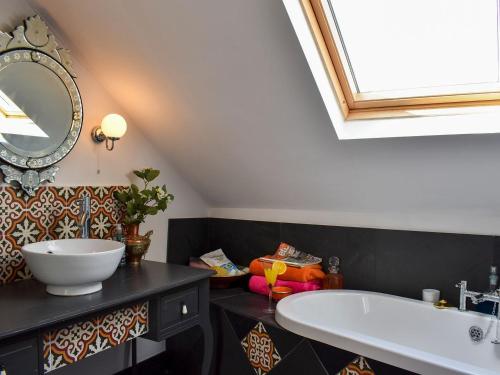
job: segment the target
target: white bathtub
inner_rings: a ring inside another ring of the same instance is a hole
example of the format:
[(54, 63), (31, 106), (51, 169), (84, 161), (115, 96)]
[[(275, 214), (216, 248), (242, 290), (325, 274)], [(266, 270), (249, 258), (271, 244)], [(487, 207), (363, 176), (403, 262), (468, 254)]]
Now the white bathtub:
[(492, 326), (490, 332), (483, 341), (476, 343), (469, 338), (469, 328), (474, 325), (481, 327), (486, 332), (491, 320), (489, 316), (472, 312), (461, 312), (456, 309), (438, 310), (428, 303), (379, 293), (346, 290), (338, 291), (321, 291), (301, 293), (285, 298), (278, 303), (276, 311), (276, 320), (283, 327), (301, 336), (319, 341), (339, 348), (421, 374), (434, 375), (466, 374), (475, 375), (500, 375), (500, 345), (491, 344), (496, 332), (496, 319)]

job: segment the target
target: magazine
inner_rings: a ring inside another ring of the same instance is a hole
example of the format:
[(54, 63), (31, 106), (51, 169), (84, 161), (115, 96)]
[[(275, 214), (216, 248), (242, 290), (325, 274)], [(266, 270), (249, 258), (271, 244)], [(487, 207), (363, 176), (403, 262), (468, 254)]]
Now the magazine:
[(279, 260), (283, 262), (289, 266), (300, 268), (320, 264), (322, 263), (322, 258), (317, 257), (307, 253), (301, 251), (290, 245), (285, 243), (281, 243), (278, 248), (274, 255), (259, 258), (260, 261), (272, 263)]

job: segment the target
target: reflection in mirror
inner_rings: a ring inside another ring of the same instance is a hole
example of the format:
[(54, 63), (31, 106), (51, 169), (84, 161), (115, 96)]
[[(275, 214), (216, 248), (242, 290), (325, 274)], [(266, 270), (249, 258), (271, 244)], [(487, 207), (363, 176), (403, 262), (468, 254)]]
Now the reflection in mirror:
[(3, 135), (4, 140), (0, 139), (5, 147), (18, 154), (28, 157), (40, 157), (54, 152), (64, 141), (70, 129), (72, 121), (72, 106), (69, 94), (64, 84), (55, 73), (42, 65), (28, 62), (13, 63), (0, 70), (0, 131)]
[(59, 46), (54, 36), (39, 16), (34, 16), (28, 18), (11, 33), (0, 32), (0, 167), (4, 182), (12, 184), (32, 196), (44, 181), (53, 182), (59, 167), (54, 165), (68, 155), (76, 143), (81, 132), (83, 111), (81, 99), (76, 82), (69, 51)]

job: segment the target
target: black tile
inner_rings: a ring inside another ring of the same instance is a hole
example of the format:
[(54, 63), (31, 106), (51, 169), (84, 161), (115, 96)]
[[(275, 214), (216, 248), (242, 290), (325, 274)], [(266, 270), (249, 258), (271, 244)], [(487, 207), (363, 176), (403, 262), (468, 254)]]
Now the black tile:
[[(149, 358), (146, 360), (138, 363), (135, 369), (132, 369), (132, 367), (114, 374), (116, 375), (151, 375), (155, 374), (160, 375), (175, 375), (167, 367), (171, 359), (168, 356), (166, 352), (161, 353)], [(102, 367), (98, 366), (99, 370), (102, 371)], [(56, 371), (55, 374), (59, 374), (59, 370)], [(75, 374), (74, 370), (72, 370), (71, 374)], [(73, 369), (73, 366), (69, 366), (67, 367)]]
[[(252, 260), (265, 254), (273, 253), (280, 241), (287, 242), (300, 249), (322, 257), (325, 263), (330, 255), (338, 255), (341, 259), (341, 268), (344, 275), (346, 289), (371, 290), (420, 299), (422, 288), (436, 288), (441, 290), (443, 298), (447, 299), (453, 304), (457, 304), (458, 294), (453, 284), (462, 279), (467, 280), (472, 289), (483, 290), (487, 288), (489, 265), (494, 264), (500, 265), (500, 239), (492, 236), (485, 236), (359, 228), (237, 220), (208, 218), (210, 219), (170, 219), (168, 260), (177, 263), (186, 263), (189, 255), (200, 255), (204, 252), (220, 248), (236, 263), (246, 265)], [(253, 317), (266, 307), (265, 297), (256, 296), (253, 302), (247, 301), (239, 308), (234, 308), (241, 311), (247, 306), (252, 311), (245, 313)], [(267, 324), (274, 324), (274, 318), (262, 315)]]
[(183, 333), (171, 337), (164, 341), (166, 348), (165, 352), (169, 359), (166, 363), (167, 373), (169, 374), (198, 375), (201, 371), (201, 366), (203, 358), (203, 337), (201, 329), (197, 326), (182, 332)]
[(260, 315), (259, 320), (262, 322), (267, 326), (271, 326), (276, 328), (283, 329), (276, 321), (274, 315), (275, 314), (266, 314), (261, 316)]
[(220, 307), (228, 311), (251, 319), (260, 320), (270, 316), (274, 316), (274, 313), (265, 312), (268, 306), (268, 301), (267, 297), (248, 292), (247, 292), (231, 297), (218, 299), (211, 302), (212, 304)]
[(303, 340), (298, 346), (278, 363), (275, 368), (271, 370), (270, 375), (328, 375), (328, 373), (307, 340)]
[(488, 279), (488, 270), (493, 261), (493, 253), (494, 239), (490, 236), (484, 236), (404, 231), (384, 231), (380, 230), (374, 238), (374, 245), (376, 249), (376, 287), (378, 291), (412, 298), (421, 299), (421, 289), (426, 288), (433, 288), (441, 290), (441, 296), (453, 304), (457, 305), (459, 294), (454, 285), (461, 280), (468, 280), (471, 288), (475, 290), (486, 290)]
[(263, 322), (266, 329), (268, 333), (272, 339), (278, 351), (282, 358), (289, 354), (293, 349), (303, 341), (303, 337), (299, 336), (288, 331), (282, 328), (267, 324)]
[(278, 326), (273, 319), (273, 324), (267, 324), (268, 319), (262, 319), (258, 317), (251, 318), (247, 317), (227, 311), (225, 311), (226, 315), (239, 339), (242, 340), (259, 322), (263, 323), (266, 330), (273, 341), (278, 351), (282, 357), (286, 355), (300, 343), (303, 339), (302, 337), (292, 333)]
[(225, 312), (228, 320), (230, 322), (233, 329), (237, 336), (240, 341), (255, 327), (258, 322), (258, 320), (237, 314), (231, 312), (226, 310)]
[(256, 375), (250, 364), (242, 347), (240, 340), (235, 333), (229, 320), (223, 310), (219, 308), (219, 314), (217, 315), (220, 326), (220, 331), (219, 344), (215, 356), (215, 363), (213, 375), (232, 375), (236, 374), (241, 375)]
[(189, 256), (199, 256), (209, 251), (208, 238), (208, 218), (193, 218), (191, 219), (170, 219), (168, 225), (167, 261), (171, 263), (187, 265), (189, 261)]
[(226, 289), (210, 289), (210, 301), (213, 301), (221, 299), (235, 296), (246, 293), (246, 291), (242, 288), (228, 288)]
[[(317, 355), (329, 374), (337, 374), (341, 370), (349, 363), (357, 357), (357, 354), (352, 353), (317, 341), (312, 340), (308, 340)], [(380, 373), (382, 375), (385, 373)]]
[(269, 222), (240, 220), (222, 219), (210, 219), (209, 226), (210, 250), (214, 250), (221, 248), (228, 257), (236, 264), (247, 266), (254, 259), (267, 254), (274, 253), (279, 243), (280, 224)]
[(375, 249), (373, 245), (373, 240), (376, 235), (376, 230), (368, 229), (316, 225), (294, 224), (284, 223), (281, 227), (281, 240), (299, 249), (313, 254), (323, 258), (323, 263), (326, 271), (328, 258), (334, 255), (340, 257), (341, 261), (341, 269), (344, 276), (344, 287), (347, 289), (354, 289), (373, 290), (375, 283)]
[(497, 266), (498, 271), (500, 272), (500, 237), (494, 237), (494, 249), (493, 260), (493, 264)]
[(372, 369), (376, 375), (417, 375), (417, 374), (388, 364), (370, 359), (366, 358), (367, 361)]

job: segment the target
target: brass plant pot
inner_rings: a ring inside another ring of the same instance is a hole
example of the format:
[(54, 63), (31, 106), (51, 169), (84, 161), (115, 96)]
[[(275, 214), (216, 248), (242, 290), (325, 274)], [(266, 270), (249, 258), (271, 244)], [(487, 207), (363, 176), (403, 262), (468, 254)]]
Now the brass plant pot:
[(142, 259), (147, 252), (149, 248), (151, 241), (150, 237), (153, 233), (152, 229), (144, 235), (139, 235), (139, 224), (129, 224), (127, 225), (123, 225), (123, 229), (125, 237), (126, 255), (126, 263), (133, 265), (140, 265)]

